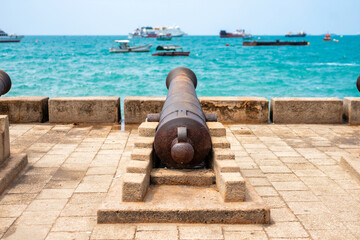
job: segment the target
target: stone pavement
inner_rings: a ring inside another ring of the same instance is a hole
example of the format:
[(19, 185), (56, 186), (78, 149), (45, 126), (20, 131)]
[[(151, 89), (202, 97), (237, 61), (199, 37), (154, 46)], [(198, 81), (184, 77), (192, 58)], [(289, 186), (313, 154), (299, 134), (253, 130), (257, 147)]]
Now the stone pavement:
[(120, 125), (85, 125), (15, 124), (10, 127), (11, 153), (28, 153), (29, 165), (14, 184), (0, 197), (0, 238), (5, 239), (160, 239), (223, 239), (227, 240), (254, 239), (360, 239), (360, 183), (339, 165), (341, 157), (347, 155), (360, 157), (360, 126), (336, 125), (227, 125), (227, 136), (242, 172), (271, 208), (272, 225), (182, 225), (176, 224), (96, 225), (96, 210), (104, 198), (113, 180), (120, 177), (129, 158), (137, 132), (137, 126), (127, 125), (125, 131), (121, 131)]

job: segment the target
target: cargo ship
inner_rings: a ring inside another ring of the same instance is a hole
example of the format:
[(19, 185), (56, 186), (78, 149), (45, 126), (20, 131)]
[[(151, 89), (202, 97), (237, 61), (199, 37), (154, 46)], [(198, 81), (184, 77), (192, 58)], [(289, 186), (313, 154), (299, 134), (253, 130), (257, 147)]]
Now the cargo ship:
[(284, 36), (287, 37), (306, 37), (307, 34), (304, 32), (302, 31), (296, 34), (294, 34), (291, 32), (288, 33)]
[(25, 36), (13, 34), (8, 34), (2, 30), (0, 28), (0, 43), (18, 42), (20, 42), (20, 40)]
[(156, 38), (161, 34), (166, 35), (170, 34), (173, 37), (181, 37), (185, 35), (185, 32), (182, 31), (179, 26), (161, 27), (156, 27), (147, 26), (139, 28), (135, 29), (132, 33), (129, 33), (129, 38)]
[(221, 30), (220, 33), (220, 38), (246, 38), (250, 39), (252, 36), (251, 34), (245, 33), (245, 29), (237, 29), (236, 32), (232, 33), (226, 32), (225, 30)]

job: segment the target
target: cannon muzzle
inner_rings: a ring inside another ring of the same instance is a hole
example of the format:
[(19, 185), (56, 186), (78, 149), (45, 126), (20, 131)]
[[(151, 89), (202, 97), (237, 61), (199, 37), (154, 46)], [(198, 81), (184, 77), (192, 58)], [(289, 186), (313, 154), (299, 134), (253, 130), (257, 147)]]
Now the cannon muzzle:
[(1, 70), (0, 71), (0, 95), (4, 95), (5, 94), (10, 90), (11, 86), (11, 80), (8, 74), (5, 72)]
[[(174, 168), (192, 168), (200, 165), (204, 162), (212, 147), (210, 134), (206, 122), (206, 116), (203, 111), (195, 91), (197, 84), (197, 79), (195, 74), (188, 68), (181, 67), (173, 69), (168, 75), (166, 79), (166, 85), (168, 89), (167, 97), (160, 115), (152, 114), (148, 116), (148, 120), (157, 120), (159, 123), (155, 136), (154, 145), (155, 152), (157, 156), (167, 167)], [(208, 115), (209, 119), (216, 120), (216, 116), (212, 115)]]

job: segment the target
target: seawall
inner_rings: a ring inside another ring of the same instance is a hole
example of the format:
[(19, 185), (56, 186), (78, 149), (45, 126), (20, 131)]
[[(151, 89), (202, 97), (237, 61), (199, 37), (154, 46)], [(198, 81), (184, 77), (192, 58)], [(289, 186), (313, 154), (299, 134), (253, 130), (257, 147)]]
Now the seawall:
[[(360, 97), (331, 98), (272, 98), (269, 100), (262, 97), (200, 97), (199, 99), (205, 113), (217, 113), (219, 121), (223, 123), (262, 124), (272, 123), (279, 124), (351, 124), (353, 125), (360, 124)], [(0, 97), (0, 114), (9, 116), (10, 123), (33, 123), (40, 122), (61, 123), (117, 123), (124, 119), (126, 124), (137, 124), (143, 122), (149, 113), (160, 113), (166, 97), (151, 97), (129, 96), (124, 99), (123, 113), (121, 113), (120, 97), (63, 97), (59, 98), (39, 97)]]

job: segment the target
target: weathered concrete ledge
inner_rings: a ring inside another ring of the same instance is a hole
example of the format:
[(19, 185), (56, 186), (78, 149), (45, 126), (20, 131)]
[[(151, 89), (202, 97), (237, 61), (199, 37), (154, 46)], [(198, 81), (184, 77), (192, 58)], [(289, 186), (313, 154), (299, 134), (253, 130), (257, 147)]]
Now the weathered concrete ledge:
[(48, 121), (48, 97), (0, 97), (0, 115), (8, 115), (10, 123), (27, 123), (44, 122)]
[(345, 97), (343, 100), (343, 116), (346, 121), (350, 124), (360, 124), (360, 98), (352, 97)]
[(49, 121), (52, 123), (118, 123), (121, 118), (120, 103), (120, 97), (57, 97), (49, 100)]
[(149, 97), (133, 96), (129, 96), (124, 98), (124, 114), (125, 122), (128, 123), (140, 123), (144, 122), (147, 117), (148, 114), (153, 113), (160, 113), (161, 111), (166, 98), (164, 97)]
[(341, 99), (337, 98), (271, 98), (270, 119), (275, 123), (298, 124), (337, 124), (342, 123), (343, 103)]
[(200, 97), (199, 99), (204, 112), (207, 113), (217, 113), (218, 121), (224, 123), (267, 123), (268, 121), (269, 106), (269, 102), (266, 98), (260, 97)]
[[(202, 107), (205, 113), (218, 113), (218, 121), (225, 123), (268, 123), (269, 102), (266, 98), (258, 97), (200, 97), (199, 99)], [(142, 97), (132, 96), (130, 97), (126, 97), (124, 101), (124, 114), (126, 123), (140, 123), (144, 121), (149, 113), (160, 113), (166, 98), (164, 97)]]

